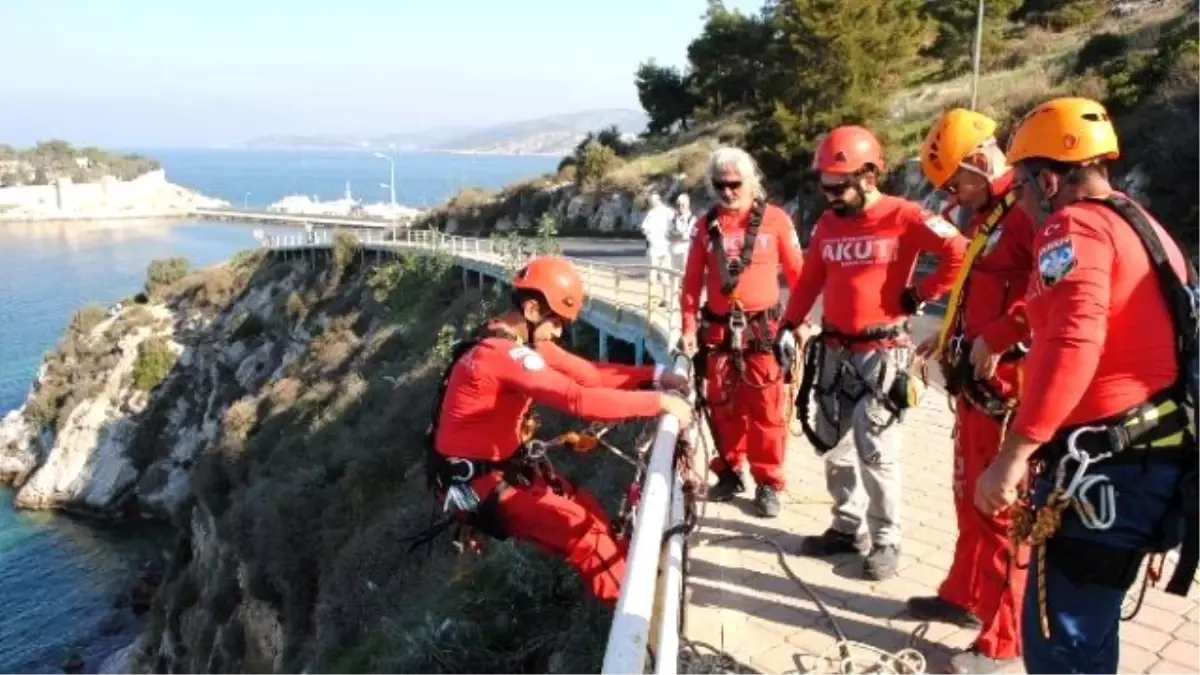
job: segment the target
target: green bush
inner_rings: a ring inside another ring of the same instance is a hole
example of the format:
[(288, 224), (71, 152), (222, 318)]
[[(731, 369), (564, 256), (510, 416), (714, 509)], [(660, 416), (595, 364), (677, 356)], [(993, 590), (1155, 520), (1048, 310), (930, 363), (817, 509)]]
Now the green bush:
[(107, 318), (107, 312), (104, 307), (96, 303), (92, 303), (84, 306), (73, 315), (70, 322), (69, 330), (76, 335), (85, 335)]
[(172, 257), (152, 261), (148, 266), (145, 290), (147, 294), (152, 296), (158, 291), (177, 282), (187, 276), (190, 270), (190, 262), (184, 257)]
[(361, 249), (361, 245), (356, 236), (340, 232), (334, 235), (333, 242), (333, 263), (335, 272), (339, 275), (349, 266)]
[(1097, 0), (1025, 0), (1024, 4), (1016, 11), (1015, 16), (1029, 23), (1043, 26), (1056, 31), (1062, 31), (1094, 21), (1104, 15), (1108, 4)]
[(613, 149), (596, 141), (591, 141), (583, 148), (581, 159), (577, 166), (576, 179), (579, 184), (585, 187), (595, 187), (604, 177), (607, 173), (621, 164), (621, 160)]
[(1093, 36), (1085, 43), (1076, 56), (1073, 71), (1077, 76), (1103, 65), (1107, 62), (1121, 57), (1128, 49), (1128, 41), (1125, 36), (1111, 33), (1101, 33)]
[(176, 356), (165, 339), (158, 337), (152, 337), (142, 342), (139, 346), (139, 352), (133, 366), (133, 383), (136, 388), (143, 391), (148, 391), (156, 386), (164, 380), (176, 363)]

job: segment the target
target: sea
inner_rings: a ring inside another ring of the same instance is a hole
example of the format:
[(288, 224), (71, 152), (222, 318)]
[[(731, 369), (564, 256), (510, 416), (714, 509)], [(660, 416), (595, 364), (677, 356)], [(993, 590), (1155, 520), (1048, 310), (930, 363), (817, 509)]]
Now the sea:
[[(88, 303), (112, 304), (142, 288), (148, 263), (161, 257), (184, 256), (195, 266), (208, 266), (256, 244), (253, 230), (285, 231), (281, 228), (195, 220), (51, 224), (0, 224), (0, 417), (22, 405), (44, 353), (56, 345), (75, 310)], [(84, 657), (84, 672), (96, 672), (105, 656), (131, 642), (141, 625), (128, 607), (116, 606), (135, 568), (165, 545), (163, 528), (144, 526), (105, 527), (59, 514), (13, 510), (11, 489), (0, 488), (0, 672), (62, 672), (63, 662), (74, 653)], [(394, 164), (397, 204), (421, 208), (435, 206), (465, 187), (497, 188), (556, 169), (558, 157), (414, 153), (394, 153), (391, 163), (368, 152), (351, 150), (138, 149), (139, 153), (160, 160), (170, 181), (240, 206), (259, 209), (295, 193), (329, 201), (350, 194), (365, 203), (389, 201)]]

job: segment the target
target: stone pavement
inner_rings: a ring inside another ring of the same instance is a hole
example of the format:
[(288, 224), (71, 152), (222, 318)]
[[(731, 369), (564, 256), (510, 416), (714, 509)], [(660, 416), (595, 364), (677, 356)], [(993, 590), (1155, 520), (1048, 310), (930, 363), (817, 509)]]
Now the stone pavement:
[[(803, 536), (820, 534), (829, 525), (831, 500), (825, 490), (821, 462), (801, 435), (792, 439), (787, 462), (790, 485), (780, 517), (769, 521), (750, 515), (752, 490), (734, 502), (705, 504), (697, 542), (728, 534), (759, 534), (780, 543), (794, 572), (808, 583), (832, 612), (849, 638), (893, 652), (907, 646), (918, 622), (906, 616), (904, 601), (912, 595), (933, 595), (951, 563), (956, 531), (950, 484), (952, 460), (952, 418), (943, 393), (932, 389), (905, 422), (903, 527), (902, 559), (898, 576), (878, 583), (861, 579), (861, 557), (845, 555), (821, 560), (794, 555)], [(813, 601), (785, 574), (772, 547), (757, 541), (741, 540), (692, 547), (690, 555), (685, 632), (687, 639), (716, 648), (734, 658), (738, 672), (833, 672), (816, 657), (836, 642), (833, 631)], [(1136, 618), (1121, 625), (1121, 673), (1200, 673), (1200, 621), (1195, 583), (1188, 597), (1183, 598), (1150, 588)], [(914, 644), (927, 658), (927, 672), (948, 672), (948, 657), (974, 640), (975, 631), (932, 622), (923, 638)], [(1132, 602), (1140, 582), (1129, 593)]]

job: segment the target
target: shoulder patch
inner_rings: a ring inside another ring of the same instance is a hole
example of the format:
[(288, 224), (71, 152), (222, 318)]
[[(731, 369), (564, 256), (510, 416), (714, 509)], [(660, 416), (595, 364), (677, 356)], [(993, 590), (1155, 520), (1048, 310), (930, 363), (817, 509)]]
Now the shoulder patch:
[(958, 234), (958, 230), (942, 216), (923, 211), (921, 215), (925, 226), (935, 234), (942, 238), (950, 238)]
[(515, 361), (520, 361), (525, 369), (531, 371), (537, 371), (545, 368), (545, 362), (543, 357), (527, 346), (519, 346), (512, 348), (509, 352), (509, 357)]
[(1049, 287), (1065, 278), (1076, 266), (1077, 262), (1072, 241), (1069, 237), (1063, 237), (1047, 244), (1040, 249), (1038, 255), (1038, 266), (1040, 278), (1043, 286)]

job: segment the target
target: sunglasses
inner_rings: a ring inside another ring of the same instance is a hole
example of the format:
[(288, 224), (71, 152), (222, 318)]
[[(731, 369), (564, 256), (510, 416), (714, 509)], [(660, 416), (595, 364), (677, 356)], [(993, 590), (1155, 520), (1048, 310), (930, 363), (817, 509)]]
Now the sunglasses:
[(742, 181), (727, 181), (713, 180), (712, 185), (715, 190), (719, 192), (727, 189), (730, 190), (737, 190), (741, 188), (743, 184)]
[(845, 193), (845, 191), (853, 185), (853, 181), (849, 180), (834, 184), (820, 183), (820, 190), (826, 194), (833, 195), (840, 195)]

